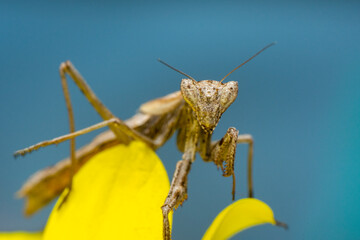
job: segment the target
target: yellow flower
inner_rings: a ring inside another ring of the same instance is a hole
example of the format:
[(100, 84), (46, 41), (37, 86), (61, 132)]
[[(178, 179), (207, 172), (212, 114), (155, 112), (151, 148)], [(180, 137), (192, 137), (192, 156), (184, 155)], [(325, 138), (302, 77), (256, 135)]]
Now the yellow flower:
[(40, 232), (36, 232), (32, 233), (28, 232), (11, 232), (9, 233), (0, 233), (0, 239), (3, 240), (41, 240), (42, 238), (42, 233)]
[[(169, 190), (169, 180), (166, 172), (160, 160), (154, 152), (143, 143), (138, 141), (133, 141), (129, 146), (118, 145), (102, 152), (93, 157), (75, 176), (73, 180), (73, 188), (68, 198), (58, 211), (58, 207), (67, 191), (62, 194), (49, 217), (48, 222), (42, 235), (38, 233), (0, 233), (0, 239), (29, 240), (41, 239), (45, 240), (70, 239), (162, 239), (162, 213), (160, 209)], [(242, 199), (232, 204), (222, 211), (214, 221), (205, 234), (202, 240), (221, 239), (227, 239), (238, 232), (255, 225), (267, 223), (276, 224), (272, 211), (266, 204), (256, 199)]]
[(230, 205), (220, 212), (206, 232), (202, 239), (203, 240), (216, 240), (227, 239), (231, 237), (237, 233), (248, 228), (258, 225), (268, 223), (275, 225), (279, 223), (274, 219), (273, 213), (270, 207), (263, 202), (257, 199), (251, 198), (246, 198), (237, 201)]

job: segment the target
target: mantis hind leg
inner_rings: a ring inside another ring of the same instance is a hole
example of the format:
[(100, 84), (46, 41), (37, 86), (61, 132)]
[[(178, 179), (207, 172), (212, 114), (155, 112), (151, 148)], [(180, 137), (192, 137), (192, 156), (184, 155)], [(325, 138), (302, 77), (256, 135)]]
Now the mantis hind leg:
[[(108, 120), (116, 117), (102, 104), (102, 103), (88, 85), (84, 79), (71, 63), (70, 61), (66, 61), (60, 65), (59, 71), (61, 80), (62, 87), (66, 103), (69, 118), (70, 134), (75, 133), (75, 125), (74, 118), (68, 85), (67, 84), (66, 74), (68, 74), (73, 80), (95, 109), (104, 120)], [(75, 137), (70, 139), (70, 157), (71, 161), (70, 176), (70, 180), (67, 193), (58, 207), (60, 208), (66, 200), (67, 200), (72, 189), (72, 180), (75, 173), (76, 165), (76, 160), (75, 153), (76, 149), (75, 144)], [(118, 138), (125, 142), (129, 142), (130, 140), (128, 136), (123, 132), (111, 125), (109, 125), (110, 128)]]
[[(29, 147), (18, 151), (14, 153), (14, 156), (24, 155), (40, 148), (53, 144), (57, 144), (66, 140), (70, 140), (70, 157), (71, 161), (70, 172), (70, 179), (68, 188), (69, 190), (63, 202), (65, 202), (72, 188), (72, 180), (77, 168), (77, 164), (75, 152), (75, 137), (100, 128), (107, 126), (109, 127), (116, 137), (121, 143), (128, 144), (133, 139), (137, 139), (142, 141), (149, 145), (151, 148), (156, 149), (166, 141), (167, 131), (162, 134), (160, 134), (159, 139), (151, 139), (148, 137), (130, 127), (124, 122), (114, 116), (111, 112), (98, 98), (81, 75), (71, 63), (69, 60), (60, 65), (59, 71), (61, 80), (62, 87), (66, 103), (69, 119), (70, 133), (54, 139), (46, 141), (44, 141)], [(104, 120), (105, 121), (75, 132), (75, 124), (72, 106), (66, 75), (68, 75), (75, 83), (93, 107)], [(176, 122), (177, 117), (173, 117), (173, 118), (174, 125)], [(61, 208), (62, 204), (59, 205)]]
[[(75, 126), (73, 113), (69, 90), (67, 83), (66, 75), (70, 76), (90, 103), (98, 113), (105, 121), (115, 119), (117, 123), (108, 125), (109, 127), (119, 140), (126, 144), (130, 142), (132, 138), (138, 139), (142, 140), (150, 145), (152, 144), (152, 141), (145, 136), (138, 134), (119, 119), (116, 118), (111, 112), (100, 100), (95, 94), (89, 86), (81, 75), (72, 64), (69, 60), (60, 65), (59, 71), (64, 95), (68, 112), (70, 129), (70, 135), (75, 132)], [(72, 181), (75, 171), (76, 167), (75, 146), (75, 136), (70, 139), (70, 152), (71, 166), (70, 175), (71, 179), (68, 188), (67, 194), (59, 206), (59, 209), (67, 199), (72, 189)]]
[[(61, 80), (62, 87), (66, 103), (67, 110), (68, 112), (69, 122), (70, 134), (75, 132), (75, 125), (74, 118), (71, 101), (68, 87), (65, 75), (65, 68), (64, 64), (61, 64), (59, 69)], [(68, 198), (72, 188), (72, 184), (74, 173), (75, 175), (76, 164), (75, 149), (76, 151), (75, 142), (75, 138), (71, 138), (73, 139), (70, 139), (70, 157), (71, 161), (70, 174), (70, 181), (68, 186), (68, 190), (66, 195), (63, 199), (58, 208), (59, 210), (63, 204), (67, 199)]]
[(102, 117), (105, 122), (112, 119), (117, 119), (115, 123), (108, 125), (110, 129), (122, 143), (127, 144), (133, 139), (141, 140), (154, 149), (158, 148), (158, 144), (154, 142), (155, 141), (136, 131), (127, 125), (121, 120), (115, 117), (111, 112), (100, 100), (95, 94), (87, 83), (81, 75), (71, 63), (70, 61), (66, 61), (60, 65), (60, 72), (61, 80), (63, 85), (64, 93), (68, 108), (69, 114), (70, 124), (73, 124), (73, 117), (71, 111), (71, 103), (66, 82), (66, 74), (70, 76), (90, 103), (98, 113)]
[[(66, 82), (66, 74), (70, 76), (72, 80), (73, 80), (90, 103), (98, 113), (103, 119), (103, 120), (107, 120), (111, 119), (115, 117), (107, 107), (103, 104), (90, 87), (81, 75), (72, 64), (69, 60), (60, 65), (60, 75), (63, 86), (65, 98), (67, 102), (67, 105), (71, 104), (71, 103)], [(109, 126), (116, 136), (120, 140), (125, 143), (129, 143), (130, 139), (128, 135), (119, 129), (114, 126)], [(70, 115), (69, 116), (71, 119)]]

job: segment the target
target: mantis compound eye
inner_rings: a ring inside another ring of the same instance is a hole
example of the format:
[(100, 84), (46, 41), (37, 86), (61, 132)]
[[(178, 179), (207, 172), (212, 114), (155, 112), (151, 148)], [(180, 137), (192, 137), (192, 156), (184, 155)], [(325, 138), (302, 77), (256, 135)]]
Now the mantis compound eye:
[(237, 96), (238, 92), (238, 83), (234, 81), (231, 81), (226, 83), (222, 90), (220, 99), (220, 103), (224, 111), (234, 102)]
[(181, 92), (183, 96), (183, 97), (189, 105), (193, 108), (196, 103), (198, 99), (198, 90), (196, 86), (197, 81), (190, 79), (183, 79), (181, 82)]

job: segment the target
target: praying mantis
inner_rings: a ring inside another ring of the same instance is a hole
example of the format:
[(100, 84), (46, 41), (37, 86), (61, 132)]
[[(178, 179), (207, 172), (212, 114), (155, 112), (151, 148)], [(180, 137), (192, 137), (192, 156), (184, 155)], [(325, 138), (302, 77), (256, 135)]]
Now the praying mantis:
[[(161, 208), (163, 216), (163, 240), (171, 239), (170, 225), (168, 215), (187, 199), (187, 178), (197, 152), (205, 162), (212, 162), (222, 170), (223, 176), (233, 178), (232, 199), (235, 200), (235, 180), (234, 163), (237, 144), (248, 144), (248, 197), (253, 197), (252, 167), (253, 155), (253, 137), (248, 134), (241, 134), (231, 126), (220, 140), (212, 141), (212, 134), (222, 115), (238, 96), (238, 83), (234, 81), (223, 82), (229, 75), (275, 43), (271, 43), (231, 71), (219, 81), (213, 80), (207, 80), (197, 81), (192, 77), (160, 60), (165, 65), (187, 77), (181, 81), (180, 90), (163, 97), (142, 104), (137, 114), (125, 121), (114, 116), (111, 112), (99, 99), (70, 61), (62, 63), (59, 70), (61, 81), (69, 118), (70, 133), (50, 140), (44, 141), (24, 149), (14, 152), (15, 156), (24, 155), (40, 148), (70, 140), (70, 157), (49, 168), (41, 170), (33, 175), (18, 192), (18, 196), (28, 198), (25, 213), (29, 215), (35, 212), (61, 193), (66, 188), (70, 189), (60, 205), (66, 204), (66, 200), (71, 192), (73, 176), (91, 157), (107, 148), (119, 144), (129, 144), (133, 139), (142, 141), (155, 150), (161, 147), (177, 130), (177, 147), (183, 153), (182, 159), (177, 162), (169, 192)], [(84, 129), (75, 131), (74, 119), (66, 75), (72, 79), (104, 121)], [(75, 137), (103, 127), (107, 127), (111, 129), (99, 135), (89, 144), (76, 151)]]

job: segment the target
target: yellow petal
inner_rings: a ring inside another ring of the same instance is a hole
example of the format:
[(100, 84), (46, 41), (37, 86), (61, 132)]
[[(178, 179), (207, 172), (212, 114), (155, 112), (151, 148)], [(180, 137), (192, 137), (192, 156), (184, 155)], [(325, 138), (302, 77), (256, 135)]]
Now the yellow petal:
[(265, 223), (276, 224), (273, 213), (270, 207), (263, 202), (257, 199), (251, 198), (246, 198), (237, 201), (225, 208), (215, 219), (206, 232), (202, 240), (224, 240), (229, 238), (241, 231), (256, 225), (265, 224)]
[(117, 145), (94, 156), (74, 177), (73, 188), (66, 202), (57, 210), (61, 199), (65, 196), (66, 192), (61, 195), (50, 216), (44, 234), (44, 240), (85, 239), (162, 239), (162, 215), (161, 208), (169, 189), (169, 180), (163, 165), (155, 153), (143, 143), (138, 141), (133, 141), (129, 146)]
[(4, 233), (0, 233), (0, 240), (41, 240), (42, 238), (42, 233), (40, 232), (2, 232)]

